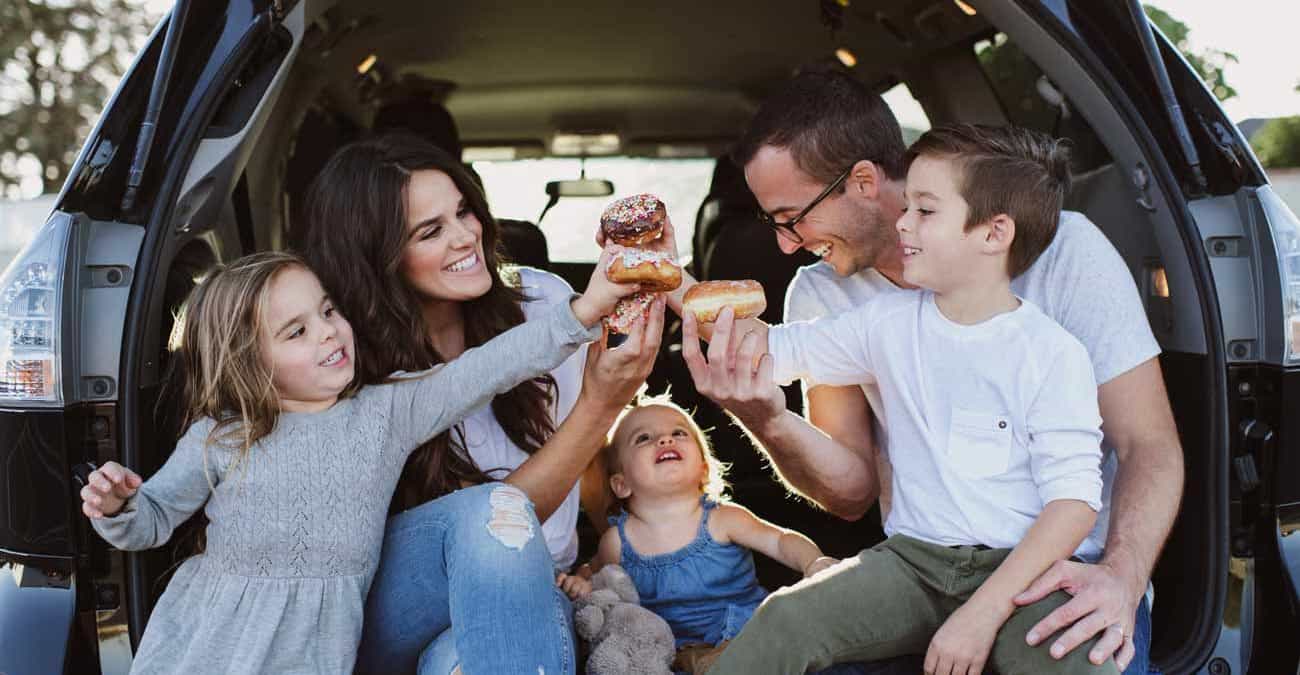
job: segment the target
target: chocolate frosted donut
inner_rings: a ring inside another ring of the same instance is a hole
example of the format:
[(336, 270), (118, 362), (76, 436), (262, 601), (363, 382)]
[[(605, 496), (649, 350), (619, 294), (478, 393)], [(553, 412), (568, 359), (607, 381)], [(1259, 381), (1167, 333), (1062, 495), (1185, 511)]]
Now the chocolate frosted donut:
[(661, 200), (651, 194), (641, 194), (620, 199), (609, 205), (602, 214), (601, 225), (606, 238), (624, 246), (638, 246), (658, 238), (661, 234), (666, 215), (666, 210)]

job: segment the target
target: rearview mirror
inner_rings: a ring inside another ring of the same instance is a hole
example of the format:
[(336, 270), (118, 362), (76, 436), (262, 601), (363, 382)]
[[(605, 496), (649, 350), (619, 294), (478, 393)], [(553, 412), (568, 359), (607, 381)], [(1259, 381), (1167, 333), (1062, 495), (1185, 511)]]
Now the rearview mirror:
[(545, 188), (546, 192), (553, 200), (563, 197), (606, 197), (614, 194), (614, 186), (611, 181), (600, 179), (584, 179), (552, 181), (548, 182)]

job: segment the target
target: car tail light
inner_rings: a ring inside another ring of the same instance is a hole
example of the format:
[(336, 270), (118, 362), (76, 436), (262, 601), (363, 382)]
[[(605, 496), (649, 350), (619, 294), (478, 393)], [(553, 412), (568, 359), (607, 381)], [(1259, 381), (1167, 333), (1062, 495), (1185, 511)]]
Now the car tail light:
[(1256, 191), (1271, 230), (1280, 276), (1282, 307), (1282, 357), (1284, 365), (1300, 365), (1300, 221), (1269, 185)]
[(40, 405), (60, 405), (63, 401), (61, 381), (62, 367), (60, 336), (62, 302), (61, 291), (66, 262), (70, 218), (56, 214), (46, 224), (0, 276), (0, 403), (22, 402)]

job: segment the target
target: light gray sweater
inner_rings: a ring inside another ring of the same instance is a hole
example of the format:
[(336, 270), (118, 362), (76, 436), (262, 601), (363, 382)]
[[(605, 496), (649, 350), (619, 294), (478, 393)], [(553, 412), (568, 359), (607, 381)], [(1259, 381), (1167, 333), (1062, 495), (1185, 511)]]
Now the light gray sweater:
[[(208, 519), (206, 551), (182, 563), (153, 611), (135, 658), (131, 673), (351, 673), (361, 632), (364, 601), (379, 560), (388, 505), (409, 452), (500, 393), (554, 368), (600, 332), (582, 327), (566, 301), (541, 318), (526, 323), (432, 371), (404, 376), (398, 383), (364, 387), (358, 395), (317, 413), (282, 413), (273, 432), (254, 445), (248, 459), (230, 471), (234, 452), (205, 441), (215, 422), (209, 418), (191, 425), (166, 463), (114, 517), (91, 522), (110, 544), (131, 551), (165, 544), (175, 528), (203, 506)], [(212, 484), (204, 471), (205, 452)]]

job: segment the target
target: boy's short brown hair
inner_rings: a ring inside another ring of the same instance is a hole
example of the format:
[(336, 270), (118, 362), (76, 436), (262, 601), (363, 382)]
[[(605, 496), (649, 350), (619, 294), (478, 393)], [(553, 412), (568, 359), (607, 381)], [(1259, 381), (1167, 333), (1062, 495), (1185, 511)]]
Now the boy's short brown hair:
[(960, 171), (959, 191), (969, 208), (967, 229), (985, 222), (999, 214), (1007, 214), (1015, 223), (1015, 231), (1008, 257), (1008, 274), (1013, 278), (1025, 272), (1050, 244), (1055, 235), (1064, 198), (1070, 187), (1069, 147), (1067, 141), (1015, 126), (1000, 127), (966, 124), (938, 126), (926, 132), (908, 149), (905, 160), (907, 167), (918, 157), (929, 157), (953, 161)]

